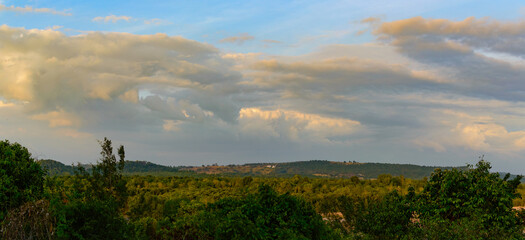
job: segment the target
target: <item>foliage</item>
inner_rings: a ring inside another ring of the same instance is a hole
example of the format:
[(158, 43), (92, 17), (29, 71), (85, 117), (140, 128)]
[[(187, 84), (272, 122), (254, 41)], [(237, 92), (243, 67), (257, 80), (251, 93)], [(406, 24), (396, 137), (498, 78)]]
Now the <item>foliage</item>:
[(288, 194), (279, 195), (270, 187), (266, 185), (261, 185), (257, 194), (250, 195), (245, 198), (238, 200), (230, 198), (222, 199), (215, 203), (208, 206), (204, 215), (204, 221), (201, 226), (215, 239), (327, 239), (333, 238), (332, 234), (323, 222), (320, 215), (316, 213), (312, 207), (303, 200)]
[(148, 217), (140, 219), (135, 223), (137, 236), (154, 236), (158, 239), (334, 239), (338, 237), (322, 220), (320, 215), (314, 210), (310, 204), (299, 198), (286, 194), (279, 195), (270, 187), (263, 184), (258, 188), (258, 192), (241, 198), (224, 198), (208, 205), (199, 207), (190, 214), (183, 214), (179, 211), (185, 201), (166, 202), (165, 208), (170, 208), (170, 211), (165, 211), (165, 218), (154, 218)]
[[(6, 219), (1, 226), (1, 238), (10, 239), (304, 239), (523, 239), (522, 231), (525, 224), (525, 211), (512, 211), (512, 205), (522, 203), (519, 192), (525, 192), (525, 185), (520, 185), (520, 177), (510, 180), (508, 175), (502, 178), (496, 173), (490, 173), (490, 164), (482, 159), (476, 166), (463, 169), (436, 169), (428, 179), (416, 180), (385, 173), (376, 175), (378, 179), (364, 179), (347, 169), (367, 169), (368, 173), (380, 169), (382, 165), (312, 161), (274, 167), (260, 164), (243, 165), (242, 171), (259, 170), (279, 172), (260, 177), (243, 174), (234, 176), (197, 174), (143, 162), (126, 162), (122, 145), (114, 155), (111, 141), (105, 138), (101, 143), (101, 160), (94, 166), (78, 165), (72, 175), (44, 178), (44, 173), (25, 148), (16, 143), (0, 142), (0, 184), (1, 215)], [(326, 175), (339, 178), (289, 176), (295, 172), (308, 175), (322, 172)], [(135, 164), (131, 169), (145, 175), (125, 176), (126, 164)], [(146, 176), (151, 171), (163, 171), (177, 176)], [(42, 166), (62, 167), (51, 160), (41, 160)], [(227, 168), (219, 166), (208, 166), (212, 171), (219, 172)], [(34, 179), (33, 184), (16, 183), (21, 179)], [(349, 172), (343, 176), (336, 172), (342, 169)]]
[(26, 202), (38, 200), (42, 197), (44, 180), (44, 176), (45, 174), (40, 165), (35, 162), (26, 148), (17, 143), (11, 143), (7, 140), (0, 142), (0, 222), (4, 219), (8, 210), (16, 208), (20, 206)]
[[(121, 175), (125, 165), (125, 154), (124, 147), (121, 145), (118, 150), (119, 160), (118, 162), (113, 152), (112, 141), (104, 137), (104, 140), (99, 142), (102, 148), (100, 161), (96, 165), (92, 166), (89, 173), (84, 167), (79, 166), (76, 173), (77, 178), (76, 187), (79, 192), (85, 191), (84, 195), (88, 198), (93, 198), (96, 200), (115, 200), (120, 204), (124, 204), (127, 196), (126, 182)], [(85, 183), (81, 182), (86, 180), (89, 184), (89, 187), (80, 186)]]
[(465, 218), (473, 219), (477, 219), (483, 228), (488, 229), (515, 231), (519, 231), (519, 222), (516, 216), (516, 212), (512, 211), (512, 200), (520, 197), (517, 192), (517, 188), (520, 183), (521, 175), (512, 180), (508, 180), (508, 175), (501, 180), (498, 173), (490, 173), (491, 164), (483, 160), (477, 163), (476, 168), (471, 167), (467, 170), (458, 170), (456, 169), (443, 171), (438, 169), (433, 173), (420, 196), (418, 207), (420, 217), (426, 219), (433, 219), (437, 218), (450, 221), (454, 221)]
[(57, 239), (125, 239), (128, 235), (128, 231), (126, 223), (124, 219), (120, 214), (118, 210), (118, 205), (112, 201), (103, 201), (97, 200), (84, 202), (79, 200), (75, 200), (60, 206), (58, 214)]
[(450, 239), (472, 240), (483, 239), (503, 240), (514, 239), (523, 239), (523, 235), (519, 232), (507, 229), (495, 228), (486, 228), (481, 220), (481, 219), (475, 217), (463, 218), (452, 221), (437, 217), (435, 218), (424, 218), (419, 221), (419, 226), (412, 228), (410, 234), (406, 237), (409, 239), (427, 239), (431, 240)]
[[(398, 239), (407, 235), (414, 226), (411, 221), (413, 211), (410, 205), (411, 197), (402, 196), (397, 191), (393, 191), (382, 197), (378, 198), (370, 197), (356, 197), (354, 198), (346, 196), (338, 197), (337, 202), (338, 210), (342, 213), (344, 221), (340, 221), (341, 224), (332, 224), (334, 228), (338, 228), (345, 232), (353, 234), (355, 236), (366, 236), (366, 239)], [(414, 193), (407, 195), (410, 196)]]
[[(125, 157), (124, 146), (119, 146), (118, 153), (120, 159), (118, 162), (113, 152), (112, 142), (105, 137), (104, 140), (99, 142), (102, 149), (100, 162), (90, 168), (90, 172), (86, 171), (82, 166), (79, 166), (74, 176), (70, 185), (71, 190), (67, 192), (60, 191), (55, 192), (53, 204), (54, 211), (58, 219), (57, 229), (57, 237), (60, 239), (117, 239), (122, 238), (127, 235), (129, 229), (123, 217), (120, 212), (120, 208), (125, 205), (127, 197), (126, 181), (122, 178), (122, 172), (125, 163), (124, 159)], [(53, 185), (57, 187), (56, 181)]]

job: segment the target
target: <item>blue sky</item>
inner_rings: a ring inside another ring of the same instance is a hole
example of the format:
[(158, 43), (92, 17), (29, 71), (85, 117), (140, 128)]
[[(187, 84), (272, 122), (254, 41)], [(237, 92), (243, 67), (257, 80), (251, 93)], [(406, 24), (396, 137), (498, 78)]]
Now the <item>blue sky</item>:
[(344, 161), (409, 163), (427, 165), (462, 165), (475, 162), (483, 153), (498, 171), (525, 172), (525, 82), (525, 53), (521, 47), (525, 42), (525, 5), (518, 1), (154, 1), (3, 1), (0, 5), (0, 136), (27, 145), (36, 157), (57, 159), (66, 163), (96, 161), (98, 150), (96, 139), (107, 137), (126, 146), (129, 159), (145, 160), (168, 165), (236, 164), (250, 162), (276, 162), (321, 159)]
[[(367, 34), (356, 36), (356, 32), (366, 27), (359, 23), (363, 18), (378, 17), (386, 21), (390, 21), (418, 16), (456, 20), (462, 20), (468, 17), (489, 17), (502, 20), (512, 20), (523, 17), (523, 4), (519, 1), (503, 1), (505, 2), (464, 0), (454, 1), (384, 1), (368, 2), (358, 1), (185, 1), (157, 1), (153, 2), (135, 1), (3, 1), (3, 5), (7, 6), (41, 8), (48, 8), (71, 15), (3, 11), (0, 18), (4, 24), (15, 27), (44, 29), (59, 26), (61, 31), (69, 35), (76, 35), (87, 31), (126, 32), (136, 34), (148, 34), (163, 33), (173, 36), (179, 36), (216, 45), (225, 51), (240, 52), (266, 52), (274, 54), (283, 53), (295, 55), (306, 53), (326, 44), (349, 44), (373, 41), (374, 37)], [(254, 40), (240, 44), (220, 43), (221, 39), (243, 33), (254, 36)], [(95, 17), (105, 17), (110, 15), (131, 17), (129, 20), (119, 20), (115, 22), (93, 21)], [(261, 42), (265, 40), (274, 40), (282, 42), (281, 44)]]

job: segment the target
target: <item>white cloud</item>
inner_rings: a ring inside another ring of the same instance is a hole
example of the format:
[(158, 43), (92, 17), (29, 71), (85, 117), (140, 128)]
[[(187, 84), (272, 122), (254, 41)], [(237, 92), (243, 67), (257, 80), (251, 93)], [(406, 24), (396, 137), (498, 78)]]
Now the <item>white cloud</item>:
[(0, 3), (0, 11), (8, 11), (24, 13), (46, 13), (56, 15), (68, 16), (72, 16), (72, 14), (67, 12), (68, 11), (58, 11), (54, 9), (50, 8), (33, 8), (32, 6), (18, 7), (11, 5), (12, 6), (7, 6), (3, 4)]
[(129, 16), (121, 16), (109, 15), (104, 17), (100, 16), (96, 17), (91, 20), (94, 22), (106, 22), (104, 23), (110, 22), (115, 23), (119, 21), (124, 21), (128, 22), (133, 18)]
[(255, 39), (255, 37), (250, 35), (247, 33), (242, 33), (237, 36), (233, 36), (222, 39), (218, 42), (223, 43), (234, 43), (240, 45), (244, 44), (246, 41), (250, 41)]
[(481, 152), (502, 154), (506, 156), (525, 151), (525, 147), (524, 143), (525, 137), (525, 130), (518, 130), (510, 131), (503, 125), (490, 116), (482, 116), (471, 115), (467, 113), (447, 110), (437, 112), (442, 116), (437, 123), (435, 129), (417, 137), (413, 142), (420, 146), (433, 148), (435, 151), (441, 152), (460, 147)]
[(330, 141), (334, 137), (340, 137), (349, 136), (358, 131), (360, 127), (360, 123), (353, 120), (340, 118), (326, 117), (320, 115), (303, 113), (291, 110), (262, 110), (258, 108), (242, 108), (239, 114), (239, 122), (242, 133), (254, 136), (263, 136), (275, 138), (282, 138), (297, 141), (311, 141), (315, 142)]

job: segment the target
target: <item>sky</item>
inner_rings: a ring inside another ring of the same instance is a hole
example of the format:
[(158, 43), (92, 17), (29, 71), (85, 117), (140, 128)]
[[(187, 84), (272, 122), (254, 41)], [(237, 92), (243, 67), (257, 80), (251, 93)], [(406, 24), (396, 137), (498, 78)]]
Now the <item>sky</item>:
[(525, 49), (525, 4), (520, 1), (427, 0), (327, 1), (80, 1), (43, 0), (21, 1), (0, 0), (0, 139), (22, 143), (37, 159), (53, 159), (66, 163), (95, 163), (101, 150), (97, 141), (105, 137), (126, 148), (126, 158), (173, 166), (223, 165), (262, 162), (285, 162), (318, 159), (337, 161), (404, 163), (431, 166), (457, 166), (476, 163), (481, 156), (492, 163), (493, 170), (525, 174)]

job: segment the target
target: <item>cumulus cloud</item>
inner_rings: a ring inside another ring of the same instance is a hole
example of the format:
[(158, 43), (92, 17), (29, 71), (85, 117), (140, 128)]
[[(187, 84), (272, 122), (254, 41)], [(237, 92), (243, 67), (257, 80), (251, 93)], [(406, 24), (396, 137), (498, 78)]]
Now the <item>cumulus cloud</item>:
[(8, 11), (24, 13), (46, 13), (55, 15), (70, 16), (73, 14), (66, 12), (68, 11), (58, 11), (54, 9), (50, 8), (35, 8), (31, 6), (20, 7), (12, 6), (14, 5), (9, 6), (3, 5), (5, 4), (0, 4), (0, 11)]
[(502, 123), (498, 123), (493, 117), (485, 115), (473, 115), (463, 112), (447, 110), (436, 112), (442, 115), (436, 127), (441, 129), (441, 131), (436, 131), (428, 132), (417, 137), (414, 141), (417, 145), (432, 148), (437, 151), (445, 151), (457, 147), (461, 147), (482, 152), (494, 152), (507, 156), (516, 154), (525, 150), (525, 130), (519, 130), (509, 131)]
[(295, 141), (329, 141), (335, 137), (341, 137), (348, 136), (357, 131), (360, 127), (360, 123), (353, 120), (340, 118), (326, 117), (320, 115), (303, 113), (291, 110), (264, 110), (257, 108), (242, 108), (240, 112), (239, 120), (241, 131), (249, 135), (264, 136), (268, 137), (289, 139)]
[(252, 36), (247, 33), (241, 33), (241, 34), (237, 36), (233, 36), (222, 39), (218, 42), (223, 43), (233, 43), (241, 45), (245, 43), (246, 41), (250, 41), (254, 39), (254, 36)]
[[(100, 102), (106, 102), (125, 109), (126, 104), (139, 104), (135, 111), (145, 107), (151, 107), (150, 111), (167, 111), (163, 116), (177, 118), (181, 116), (173, 113), (175, 108), (179, 110), (179, 114), (185, 112), (193, 117), (183, 118), (189, 121), (197, 121), (211, 112), (226, 108), (210, 102), (227, 102), (216, 100), (221, 97), (221, 91), (227, 91), (240, 77), (229, 70), (228, 61), (224, 61), (215, 47), (178, 37), (170, 37), (162, 34), (152, 35), (138, 35), (114, 33), (90, 33), (86, 35), (71, 37), (52, 30), (28, 30), (20, 28), (12, 28), (4, 25), (0, 27), (0, 48), (3, 54), (0, 63), (0, 95), (8, 101), (23, 103), (26, 110), (38, 115), (34, 118), (49, 121), (51, 126), (70, 125), (69, 121), (61, 121), (58, 115), (63, 112), (88, 115), (92, 107), (98, 106)], [(177, 97), (176, 104), (169, 101), (160, 106), (150, 104), (151, 96), (140, 99), (140, 91), (156, 91), (164, 97)], [(236, 113), (226, 112), (232, 116), (219, 113), (214, 115), (229, 120), (236, 119)], [(94, 117), (87, 117), (85, 124)]]
[(104, 23), (110, 22), (115, 23), (119, 21), (124, 21), (128, 22), (133, 18), (129, 16), (121, 16), (109, 15), (104, 17), (100, 16), (96, 17), (91, 20), (94, 22), (106, 22)]

